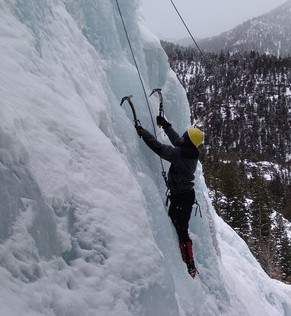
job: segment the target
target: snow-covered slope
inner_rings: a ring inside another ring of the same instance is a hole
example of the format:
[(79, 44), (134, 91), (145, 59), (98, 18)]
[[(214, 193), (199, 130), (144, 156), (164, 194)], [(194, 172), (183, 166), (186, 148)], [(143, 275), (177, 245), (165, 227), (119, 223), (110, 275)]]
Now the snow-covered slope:
[(229, 31), (223, 33), (217, 36), (212, 37), (200, 40), (199, 43), (200, 48), (212, 52), (220, 52), (221, 50), (231, 52), (256, 51), (265, 54), (270, 54), (279, 57), (291, 57), (291, 46), (290, 42), (291, 38), (291, 1), (289, 0), (277, 8), (264, 15), (248, 20)]
[[(239, 237), (217, 217), (211, 205), (200, 166), (196, 176), (197, 196), (202, 208), (203, 218), (192, 217), (190, 227), (200, 274), (194, 281), (190, 278), (179, 255), (176, 237), (164, 207), (164, 187), (159, 159), (149, 151), (135, 133), (130, 110), (126, 105), (119, 107), (121, 97), (133, 94), (139, 118), (144, 126), (153, 131), (150, 115), (120, 20), (115, 1), (93, 0), (0, 0), (0, 97), (1, 103), (0, 148), (0, 216), (0, 315), (10, 316), (63, 315), (71, 316), (190, 315), (291, 315), (291, 288), (268, 278)], [(143, 24), (138, 0), (119, 0), (147, 92), (157, 87), (163, 88), (167, 117), (181, 133), (188, 124), (189, 112), (185, 92), (168, 66), (167, 58), (156, 38), (151, 35)], [(157, 114), (158, 100), (152, 97), (150, 103), (153, 115)]]

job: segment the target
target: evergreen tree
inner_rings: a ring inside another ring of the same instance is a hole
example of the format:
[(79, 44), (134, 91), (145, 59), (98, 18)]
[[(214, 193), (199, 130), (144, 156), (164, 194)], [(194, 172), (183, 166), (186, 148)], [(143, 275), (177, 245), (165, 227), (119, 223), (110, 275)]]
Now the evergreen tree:
[(286, 185), (286, 192), (284, 208), (284, 213), (285, 217), (291, 221), (291, 186), (290, 183), (287, 187)]
[(219, 213), (222, 217), (243, 239), (247, 240), (249, 235), (248, 214), (248, 210), (246, 206), (246, 202), (244, 194), (244, 185), (240, 171), (239, 166), (234, 162), (230, 162), (226, 163), (221, 163), (221, 164), (218, 170), (218, 175), (220, 183), (220, 189), (224, 196), (220, 195), (220, 200), (218, 200), (216, 195), (216, 204), (220, 211)]
[(285, 230), (284, 232), (281, 241), (281, 246), (280, 251), (281, 249), (281, 261), (280, 259), (282, 270), (283, 276), (286, 281), (290, 283), (291, 283), (291, 244), (286, 232)]
[(271, 202), (268, 193), (266, 182), (264, 178), (255, 170), (253, 170), (252, 178), (251, 183), (252, 195), (253, 201), (251, 209), (251, 215), (252, 241), (250, 245), (252, 249), (256, 255), (263, 268), (268, 272), (270, 271), (273, 264), (273, 257), (274, 245), (271, 236)]

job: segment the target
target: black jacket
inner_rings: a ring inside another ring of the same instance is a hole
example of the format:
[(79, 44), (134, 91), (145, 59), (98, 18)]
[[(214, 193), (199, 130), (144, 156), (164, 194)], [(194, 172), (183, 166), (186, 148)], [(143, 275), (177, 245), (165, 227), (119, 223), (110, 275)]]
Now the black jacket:
[(172, 194), (177, 194), (182, 193), (192, 189), (194, 186), (194, 174), (196, 169), (199, 156), (199, 152), (197, 148), (192, 144), (184, 144), (177, 146), (177, 143), (180, 137), (173, 129), (171, 126), (164, 129), (165, 132), (174, 146), (166, 145), (159, 142), (155, 138), (151, 133), (144, 129), (142, 133), (142, 137), (145, 143), (157, 154), (162, 158), (172, 163), (169, 169), (167, 185)]

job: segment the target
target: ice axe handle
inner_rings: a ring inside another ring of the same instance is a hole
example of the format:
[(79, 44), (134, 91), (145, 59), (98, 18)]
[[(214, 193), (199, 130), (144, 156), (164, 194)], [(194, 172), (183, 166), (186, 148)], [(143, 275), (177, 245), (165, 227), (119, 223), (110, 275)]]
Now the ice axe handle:
[[(149, 96), (149, 97), (153, 95), (156, 91), (158, 93), (160, 102), (159, 107), (159, 116), (160, 116), (164, 117), (163, 102), (162, 89), (158, 88), (157, 88), (153, 90)], [(158, 124), (158, 123), (157, 121), (157, 125), (160, 129), (162, 126)]]
[(120, 105), (121, 107), (124, 102), (124, 101), (128, 101), (129, 104), (131, 108), (133, 114), (134, 120), (134, 126), (136, 127), (141, 125), (139, 120), (137, 118), (135, 109), (134, 105), (131, 100), (132, 96), (131, 94), (130, 96), (126, 96), (122, 98)]

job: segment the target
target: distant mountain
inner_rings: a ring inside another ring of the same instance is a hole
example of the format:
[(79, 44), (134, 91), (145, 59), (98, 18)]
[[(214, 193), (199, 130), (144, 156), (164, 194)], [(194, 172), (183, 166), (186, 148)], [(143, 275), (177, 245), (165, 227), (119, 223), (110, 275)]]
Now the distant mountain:
[[(172, 42), (179, 45), (184, 46), (189, 46), (193, 45), (193, 40), (191, 38), (187, 37), (182, 39), (177, 40), (177, 39), (173, 41)], [(198, 42), (198, 41), (203, 39), (199, 38), (195, 38), (196, 42)]]
[(284, 57), (291, 56), (291, 0), (290, 0), (277, 8), (264, 15), (254, 18), (243, 23), (231, 30), (214, 37), (198, 40), (200, 48), (206, 51), (213, 52), (225, 51), (234, 52), (250, 51), (253, 50), (262, 53), (272, 54), (278, 57), (280, 56)]

